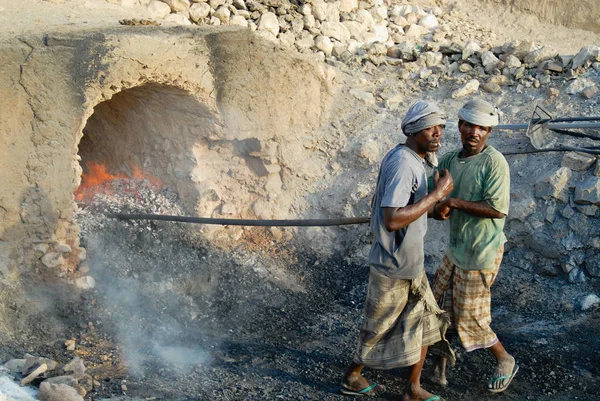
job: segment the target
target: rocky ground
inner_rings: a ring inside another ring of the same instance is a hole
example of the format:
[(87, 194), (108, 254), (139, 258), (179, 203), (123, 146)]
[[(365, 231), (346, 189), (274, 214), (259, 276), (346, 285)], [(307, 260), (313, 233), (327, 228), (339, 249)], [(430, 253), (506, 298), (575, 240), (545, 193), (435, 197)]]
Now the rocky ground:
[[(182, 214), (175, 194), (139, 183), (134, 195), (121, 191), (87, 200), (77, 217), (88, 256), (87, 266), (79, 268), (94, 278), (77, 284), (87, 290), (80, 294), (57, 284), (65, 297), (46, 313), (55, 318), (31, 323), (40, 333), (39, 339), (56, 332), (55, 342), (28, 340), (21, 348), (0, 350), (2, 361), (23, 357), (24, 351), (65, 363), (79, 356), (92, 380), (86, 390), (86, 399), (157, 400), (344, 400), (338, 392), (341, 375), (350, 360), (361, 320), (368, 270), (363, 258), (370, 239), (365, 226), (354, 226), (343, 231), (345, 242), (336, 252), (320, 252), (322, 233), (311, 243), (292, 239), (300, 229), (246, 229), (238, 247), (225, 251), (216, 249), (183, 224), (158, 222), (123, 222), (103, 216), (108, 212), (148, 212)], [(310, 188), (323, 199), (348, 197), (334, 204), (314, 199), (311, 206), (343, 215), (368, 214), (368, 200), (381, 154), (401, 138), (395, 126), (409, 102), (422, 97), (441, 102), (452, 117), (467, 97), (476, 93), (499, 105), (504, 114), (503, 122), (527, 122), (534, 104), (541, 104), (558, 116), (598, 115), (598, 54), (594, 48), (583, 54), (573, 69), (573, 59), (584, 45), (599, 43), (594, 34), (556, 27), (502, 11), (504, 25), (484, 6), (468, 9), (458, 1), (451, 11), (431, 11), (446, 27), (439, 32), (461, 44), (458, 48), (438, 46), (406, 48), (397, 43), (382, 48), (376, 44), (346, 54), (354, 42), (335, 39), (344, 29), (332, 33), (328, 43), (321, 23), (295, 29), (292, 21), (284, 21), (296, 37), (288, 42), (334, 67), (343, 91), (338, 92), (330, 123), (314, 143), (327, 158), (327, 176)], [(584, 263), (596, 245), (585, 242), (596, 236), (597, 210), (544, 198), (541, 192), (522, 219), (514, 218), (507, 227), (509, 239), (520, 238), (515, 250), (535, 248), (525, 237), (540, 230), (547, 235), (573, 230), (582, 245), (551, 242), (567, 255), (578, 255), (573, 262), (552, 259), (550, 251), (537, 248), (542, 255), (508, 253), (494, 288), (493, 308), (494, 326), (506, 348), (515, 355), (522, 369), (508, 391), (492, 397), (485, 389), (486, 379), (493, 371), (493, 358), (482, 350), (469, 354), (459, 351), (457, 366), (449, 370), (449, 386), (443, 389), (425, 382), (425, 387), (449, 400), (594, 400), (600, 392), (600, 311), (594, 294), (600, 294), (600, 281)], [(48, 27), (111, 26), (147, 17), (163, 23), (195, 23), (217, 25), (237, 14), (268, 39), (274, 34), (274, 24), (259, 23), (260, 16), (277, 8), (259, 7), (247, 13), (219, 10), (220, 2), (187, 4), (208, 13), (199, 18), (170, 9), (160, 18), (148, 14), (150, 2), (54, 1), (34, 1), (29, 9), (14, 2), (1, 2), (0, 19), (15, 21), (1, 29), (4, 36)], [(516, 191), (526, 198), (541, 170), (556, 171), (565, 161), (562, 153), (508, 156)], [(366, 371), (367, 377), (387, 387), (382, 399), (398, 399), (404, 385), (403, 371)], [(426, 269), (434, 272), (445, 244), (442, 225), (431, 224)], [(510, 132), (493, 141), (502, 151), (513, 151), (527, 139)], [(571, 161), (574, 178), (566, 198), (575, 199), (575, 184), (595, 174), (590, 164), (583, 172)], [(457, 128), (448, 126), (442, 153), (458, 145)], [(312, 44), (303, 49), (304, 32), (311, 33)], [(517, 58), (517, 40), (529, 40)], [(240, 2), (231, 2), (236, 11), (244, 11)], [(394, 24), (404, 30), (402, 19), (396, 18)], [(526, 67), (531, 62), (539, 63), (541, 69)], [(423, 6), (449, 6), (447, 1)]]

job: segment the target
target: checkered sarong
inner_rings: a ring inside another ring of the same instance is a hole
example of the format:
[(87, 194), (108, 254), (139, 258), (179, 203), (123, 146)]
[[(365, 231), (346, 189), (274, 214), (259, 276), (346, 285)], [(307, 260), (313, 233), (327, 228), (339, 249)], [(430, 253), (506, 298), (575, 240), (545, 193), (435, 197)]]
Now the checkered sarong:
[(417, 278), (412, 280), (396, 279), (388, 277), (371, 268), (367, 296), (365, 303), (365, 321), (359, 333), (359, 343), (353, 360), (357, 363), (376, 369), (389, 369), (414, 365), (420, 360), (422, 347), (430, 345), (440, 341), (447, 326), (447, 317), (443, 316), (443, 311), (438, 307), (430, 287), (425, 271)]
[[(463, 346), (467, 352), (483, 348), (488, 348), (498, 342), (498, 338), (490, 327), (491, 320), (491, 294), (490, 289), (498, 273), (503, 255), (504, 245), (501, 245), (497, 252), (493, 268), (484, 270), (464, 270), (454, 265), (445, 255), (434, 277), (433, 292), (439, 306), (448, 313), (450, 320), (449, 334), (456, 332)], [(447, 356), (440, 346), (436, 345), (430, 350), (438, 355)]]

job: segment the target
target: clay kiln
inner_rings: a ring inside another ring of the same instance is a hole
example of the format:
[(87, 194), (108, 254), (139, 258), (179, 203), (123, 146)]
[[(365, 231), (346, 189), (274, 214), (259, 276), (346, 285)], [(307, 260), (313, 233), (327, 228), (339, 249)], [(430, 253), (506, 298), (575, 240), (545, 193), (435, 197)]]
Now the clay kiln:
[[(86, 254), (79, 246), (78, 227), (73, 215), (77, 207), (72, 194), (79, 188), (82, 170), (89, 161), (103, 163), (109, 173), (130, 175), (136, 167), (178, 192), (189, 213), (203, 216), (232, 210), (240, 217), (252, 215), (252, 204), (271, 193), (280, 193), (286, 163), (281, 156), (281, 145), (288, 134), (296, 138), (324, 121), (330, 94), (330, 78), (325, 70), (309, 60), (289, 55), (253, 37), (249, 31), (222, 29), (218, 32), (196, 28), (123, 27), (100, 31), (60, 31), (13, 39), (2, 47), (1, 106), (2, 148), (0, 162), (0, 261), (7, 283), (15, 283), (19, 274), (36, 271), (77, 279), (77, 266)], [(291, 206), (283, 193), (278, 199), (270, 197), (270, 203)], [(293, 161), (287, 161), (287, 168), (294, 168)]]

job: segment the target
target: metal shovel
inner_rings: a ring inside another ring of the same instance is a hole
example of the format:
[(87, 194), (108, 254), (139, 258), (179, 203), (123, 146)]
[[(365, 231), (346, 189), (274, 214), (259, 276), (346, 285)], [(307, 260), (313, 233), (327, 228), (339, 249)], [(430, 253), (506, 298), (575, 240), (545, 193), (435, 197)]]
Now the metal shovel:
[(600, 148), (588, 146), (576, 147), (564, 145), (556, 145), (557, 134), (594, 140), (600, 140), (600, 135), (596, 135), (577, 131), (573, 131), (573, 129), (583, 130), (600, 128), (600, 117), (581, 117), (555, 118), (547, 111), (540, 106), (536, 106), (528, 124), (509, 124), (499, 125), (494, 129), (502, 129), (515, 130), (526, 129), (526, 135), (530, 140), (531, 145), (538, 151), (518, 152), (519, 153), (534, 153), (546, 151), (576, 151), (594, 154), (600, 154)]

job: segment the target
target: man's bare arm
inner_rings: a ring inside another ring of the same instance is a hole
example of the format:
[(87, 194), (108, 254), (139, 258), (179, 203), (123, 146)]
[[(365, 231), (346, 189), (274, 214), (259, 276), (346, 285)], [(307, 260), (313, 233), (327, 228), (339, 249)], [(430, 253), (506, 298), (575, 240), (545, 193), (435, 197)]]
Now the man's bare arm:
[(436, 207), (443, 208), (444, 204), (450, 209), (457, 209), (476, 217), (499, 219), (505, 217), (506, 215), (496, 210), (485, 200), (476, 202), (468, 201), (456, 198), (448, 198)]
[(414, 204), (399, 208), (384, 208), (384, 222), (387, 230), (391, 232), (396, 231), (405, 227), (415, 221), (421, 216), (426, 213), (438, 202), (450, 193), (453, 188), (453, 181), (449, 172), (445, 170), (440, 174), (436, 171), (434, 178), (435, 186), (434, 190)]

